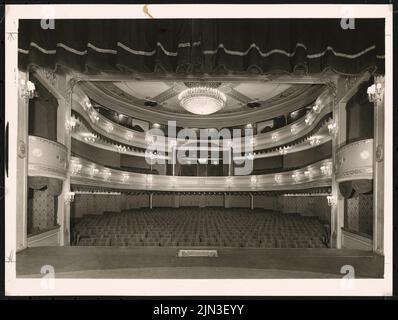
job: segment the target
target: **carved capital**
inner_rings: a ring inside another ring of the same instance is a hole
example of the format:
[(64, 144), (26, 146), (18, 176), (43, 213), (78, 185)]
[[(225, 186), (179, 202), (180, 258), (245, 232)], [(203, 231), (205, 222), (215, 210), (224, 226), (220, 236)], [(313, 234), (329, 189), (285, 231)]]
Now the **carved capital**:
[(19, 140), (18, 143), (18, 157), (22, 158), (22, 159), (26, 157), (26, 150), (27, 152), (26, 144), (23, 140)]
[(383, 161), (384, 155), (383, 149), (383, 145), (382, 144), (378, 144), (380, 145), (377, 145), (375, 154), (375, 158), (376, 162), (379, 162)]

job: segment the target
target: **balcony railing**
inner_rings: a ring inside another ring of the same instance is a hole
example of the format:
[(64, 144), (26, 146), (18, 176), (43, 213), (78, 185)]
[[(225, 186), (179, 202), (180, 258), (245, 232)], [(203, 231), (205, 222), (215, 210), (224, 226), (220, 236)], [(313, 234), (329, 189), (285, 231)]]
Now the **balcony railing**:
[(28, 157), (28, 176), (38, 176), (62, 179), (65, 179), (67, 174), (67, 148), (63, 145), (57, 142), (40, 137), (34, 136), (29, 136)]
[(244, 176), (190, 177), (140, 174), (114, 169), (110, 169), (92, 162), (79, 158), (73, 157), (70, 164), (71, 176), (71, 183), (81, 185), (120, 189), (139, 190), (152, 190), (159, 191), (163, 190), (174, 191), (263, 191), (292, 190), (322, 187), (327, 187), (331, 185), (332, 162), (331, 159), (323, 160), (297, 170), (289, 171), (274, 174), (254, 175)]

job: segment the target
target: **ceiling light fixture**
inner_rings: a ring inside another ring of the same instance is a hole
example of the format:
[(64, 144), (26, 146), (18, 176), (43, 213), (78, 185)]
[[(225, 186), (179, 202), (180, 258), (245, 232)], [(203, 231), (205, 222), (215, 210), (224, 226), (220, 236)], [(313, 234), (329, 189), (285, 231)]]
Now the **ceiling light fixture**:
[(184, 109), (194, 114), (203, 115), (207, 115), (212, 114), (220, 110), (225, 107), (226, 99), (226, 95), (222, 92), (217, 89), (205, 84), (199, 84), (197, 85), (186, 89), (179, 94), (178, 97), (180, 104)]

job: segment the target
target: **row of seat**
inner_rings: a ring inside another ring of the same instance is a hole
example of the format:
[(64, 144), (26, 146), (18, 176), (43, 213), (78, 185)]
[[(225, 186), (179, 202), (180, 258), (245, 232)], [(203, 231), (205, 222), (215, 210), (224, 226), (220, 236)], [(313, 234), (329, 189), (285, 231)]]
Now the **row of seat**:
[(100, 215), (85, 216), (73, 227), (74, 243), (78, 245), (113, 246), (202, 246), (233, 247), (290, 248), (301, 248), (324, 247), (325, 230), (322, 224), (317, 218), (285, 213), (267, 211), (259, 209), (253, 210), (241, 208), (226, 209), (222, 208), (157, 208), (155, 209), (140, 209), (115, 213), (107, 213)]

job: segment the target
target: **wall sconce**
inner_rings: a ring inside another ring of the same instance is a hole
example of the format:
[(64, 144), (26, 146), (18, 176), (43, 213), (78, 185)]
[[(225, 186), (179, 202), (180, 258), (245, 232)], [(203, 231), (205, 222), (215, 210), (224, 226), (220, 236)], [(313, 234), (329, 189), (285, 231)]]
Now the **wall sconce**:
[(321, 109), (320, 105), (319, 104), (315, 104), (312, 108), (312, 110), (316, 113), (320, 113)]
[(38, 97), (38, 95), (36, 91), (35, 85), (33, 82), (29, 81), (21, 80), (21, 88), (20, 86), (21, 97), (27, 99), (32, 99), (36, 97)]
[(292, 176), (292, 177), (295, 182), (298, 182), (300, 180), (301, 176), (300, 172), (295, 172), (297, 173), (293, 173)]
[(92, 177), (100, 171), (96, 168), (94, 167), (91, 167), (90, 172), (91, 177)]
[(281, 175), (275, 175), (274, 179), (277, 184), (280, 184), (282, 182), (282, 178)]
[(122, 182), (126, 182), (129, 178), (129, 175), (127, 174), (122, 174), (122, 178), (121, 176)]
[(323, 174), (329, 177), (329, 175), (330, 177), (332, 173), (332, 169), (331, 165), (324, 165), (320, 167), (320, 169), (322, 173)]
[(112, 173), (108, 170), (104, 170), (103, 173), (104, 180), (107, 180), (111, 177)]
[(337, 198), (334, 196), (327, 196), (328, 207), (329, 206), (335, 206), (337, 203)]
[(296, 135), (297, 134), (297, 130), (296, 126), (292, 126), (290, 130), (293, 135)]
[(375, 78), (375, 83), (369, 87), (368, 87), (367, 91), (368, 97), (370, 102), (375, 103), (381, 102), (384, 91), (384, 77), (380, 76), (376, 77)]
[(271, 136), (272, 140), (272, 141), (276, 142), (278, 139), (278, 134), (274, 133), (276, 134), (272, 134), (272, 138)]
[(246, 158), (249, 160), (253, 160), (254, 158), (254, 154), (252, 153), (250, 153), (246, 155)]
[(64, 199), (64, 203), (67, 205), (69, 205), (74, 201), (75, 193), (76, 192), (69, 192), (67, 193), (66, 194)]
[(335, 122), (331, 122), (333, 123), (328, 124), (327, 128), (328, 128), (330, 136), (331, 135), (335, 135), (337, 132), (337, 124)]
[(93, 122), (97, 122), (99, 121), (99, 117), (97, 112), (93, 109), (89, 116), (90, 116), (90, 118)]
[(112, 124), (111, 123), (107, 123), (105, 129), (106, 127), (106, 131), (109, 133), (112, 132), (114, 128)]
[(88, 99), (83, 105), (83, 109), (86, 111), (90, 110), (92, 107), (92, 105), (90, 101)]
[(307, 178), (311, 179), (313, 175), (311, 170), (308, 170), (304, 172), (304, 174)]
[(68, 120), (66, 120), (65, 125), (66, 130), (70, 131), (75, 129), (77, 123), (77, 119), (74, 117), (72, 117)]
[(71, 174), (74, 175), (75, 175), (81, 172), (82, 168), (82, 164), (78, 163), (73, 163), (71, 167)]
[(130, 132), (129, 131), (126, 135), (126, 140), (129, 141), (133, 140), (134, 136), (134, 134)]
[(250, 178), (251, 184), (256, 184), (257, 182), (257, 177), (255, 176), (251, 176), (251, 180)]

